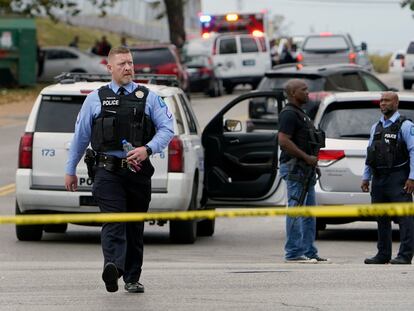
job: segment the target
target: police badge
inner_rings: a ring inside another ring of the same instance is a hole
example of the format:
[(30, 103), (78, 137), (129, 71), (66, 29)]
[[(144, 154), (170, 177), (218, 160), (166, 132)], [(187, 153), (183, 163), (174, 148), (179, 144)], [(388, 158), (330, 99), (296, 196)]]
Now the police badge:
[(144, 92), (142, 91), (137, 91), (136, 93), (135, 91), (135, 96), (140, 99), (144, 97)]

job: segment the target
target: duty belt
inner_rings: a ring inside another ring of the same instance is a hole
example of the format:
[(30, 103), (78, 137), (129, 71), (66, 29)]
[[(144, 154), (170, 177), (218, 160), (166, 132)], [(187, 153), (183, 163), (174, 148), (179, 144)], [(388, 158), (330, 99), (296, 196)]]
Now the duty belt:
[(406, 170), (409, 171), (409, 165), (408, 163), (397, 167), (387, 168), (381, 168), (373, 169), (373, 175), (376, 176), (381, 176), (388, 175), (391, 173), (402, 171)]
[(104, 168), (109, 171), (114, 171), (118, 169), (126, 169), (127, 167), (127, 160), (124, 158), (119, 158), (114, 156), (103, 154), (98, 154), (97, 157), (97, 166), (103, 168)]

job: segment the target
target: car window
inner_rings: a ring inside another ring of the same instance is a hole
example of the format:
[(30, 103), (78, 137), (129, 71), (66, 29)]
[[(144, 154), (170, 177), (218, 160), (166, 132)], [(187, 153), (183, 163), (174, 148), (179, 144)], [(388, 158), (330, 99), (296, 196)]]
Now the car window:
[(410, 42), (409, 46), (407, 50), (407, 54), (414, 54), (414, 42)]
[(193, 134), (197, 134), (197, 123), (196, 123), (194, 115), (191, 109), (188, 107), (187, 102), (182, 94), (179, 94), (179, 98), (182, 104), (183, 109), (185, 117), (187, 121), (190, 133)]
[(265, 91), (280, 89), (284, 89), (287, 82), (291, 79), (295, 78), (299, 78), (307, 84), (309, 92), (315, 92), (324, 90), (324, 83), (325, 79), (321, 77), (315, 76), (308, 76), (286, 75), (279, 75), (281, 76), (275, 75), (277, 76), (267, 76), (262, 79), (258, 87), (258, 90)]
[(41, 101), (35, 128), (35, 132), (46, 132), (69, 133), (74, 132), (77, 116), (85, 98), (85, 96), (49, 96), (43, 95)]
[(310, 37), (305, 41), (303, 45), (303, 51), (330, 50), (335, 51), (348, 50), (349, 46), (346, 40), (343, 36), (318, 36), (320, 37), (314, 36), (316, 37)]
[(133, 49), (131, 50), (133, 57), (133, 61), (135, 65), (140, 64), (144, 64), (152, 66), (157, 66), (170, 63), (177, 63), (171, 51), (167, 48), (155, 48), (153, 49)]
[(358, 73), (356, 72), (352, 72), (348, 73), (340, 73), (330, 76), (329, 81), (330, 79), (330, 84), (327, 84), (327, 90), (353, 91), (366, 91), (364, 83), (362, 79)]
[(386, 91), (387, 89), (386, 87), (377, 80), (371, 76), (365, 73), (361, 73), (363, 79), (367, 87), (367, 90), (370, 91)]
[[(380, 120), (381, 114), (380, 110), (378, 106), (378, 101), (354, 102), (344, 102), (331, 104), (325, 112), (320, 122), (319, 126), (325, 133), (327, 138), (360, 139), (368, 139), (370, 134), (370, 130), (373, 125)], [(411, 120), (414, 116), (414, 103), (400, 102), (400, 114), (405, 116)]]
[(237, 52), (236, 39), (234, 38), (222, 38), (219, 43), (219, 54), (236, 54)]
[(175, 133), (179, 135), (184, 134), (185, 130), (183, 120), (177, 101), (175, 97), (171, 96), (171, 97), (164, 98), (170, 105), (171, 111), (174, 116), (175, 121), (176, 119), (178, 133)]
[(208, 66), (209, 64), (208, 60), (208, 56), (202, 55), (194, 55), (192, 56), (187, 56), (186, 61), (185, 63), (187, 67), (201, 67)]
[(258, 47), (255, 39), (251, 37), (242, 37), (240, 38), (241, 46), (241, 52), (243, 53), (247, 53), (258, 52)]
[(69, 59), (77, 59), (78, 57), (77, 55), (68, 51), (60, 50), (48, 50), (46, 53), (46, 58), (49, 60)]
[(397, 54), (396, 55), (395, 59), (399, 60), (404, 59), (404, 54), (399, 53)]
[(267, 50), (266, 40), (265, 37), (259, 37), (257, 38), (260, 45), (261, 49), (262, 52), (266, 52)]

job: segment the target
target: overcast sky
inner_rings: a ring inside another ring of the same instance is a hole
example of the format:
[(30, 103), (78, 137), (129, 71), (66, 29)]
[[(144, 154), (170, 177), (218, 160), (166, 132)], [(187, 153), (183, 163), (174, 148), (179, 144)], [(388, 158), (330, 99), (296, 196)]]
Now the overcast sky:
[(382, 53), (391, 52), (400, 49), (406, 50), (410, 40), (414, 38), (414, 19), (412, 15), (412, 11), (407, 8), (401, 9), (398, 0), (202, 0), (202, 7), (203, 13), (215, 14), (240, 11), (245, 12), (259, 12), (264, 9), (268, 10), (270, 15), (284, 15), (283, 29), (290, 35), (301, 35), (310, 33), (312, 30), (317, 33), (326, 31), (335, 32), (349, 32), (357, 45), (362, 41), (368, 42), (369, 53), (378, 52)]

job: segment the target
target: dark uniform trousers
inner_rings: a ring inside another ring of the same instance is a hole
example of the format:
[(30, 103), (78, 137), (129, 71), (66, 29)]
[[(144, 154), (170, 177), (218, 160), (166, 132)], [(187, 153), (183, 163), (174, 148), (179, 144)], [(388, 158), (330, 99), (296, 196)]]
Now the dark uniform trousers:
[[(97, 168), (93, 188), (93, 195), (102, 213), (133, 212), (147, 212), (151, 196), (151, 183), (150, 178), (144, 178), (138, 173), (133, 173), (126, 168), (117, 170), (116, 172), (110, 172), (102, 168)], [(104, 264), (111, 262), (115, 264), (126, 283), (138, 281), (140, 277), (143, 260), (143, 242), (144, 222), (125, 222), (123, 223), (107, 223), (103, 224), (101, 232), (101, 242), (104, 258)]]
[[(405, 192), (403, 188), (408, 178), (409, 172), (409, 168), (401, 169), (392, 169), (385, 173), (375, 173), (372, 180), (372, 190), (371, 194), (373, 203), (404, 202), (412, 202), (412, 195)], [(411, 215), (404, 217), (397, 217), (393, 218), (398, 222), (400, 230), (400, 246), (398, 256), (411, 261), (413, 256), (414, 244), (414, 219)], [(390, 261), (392, 254), (392, 236), (391, 217), (377, 217), (378, 227), (378, 242), (377, 244), (378, 252), (377, 256)]]

